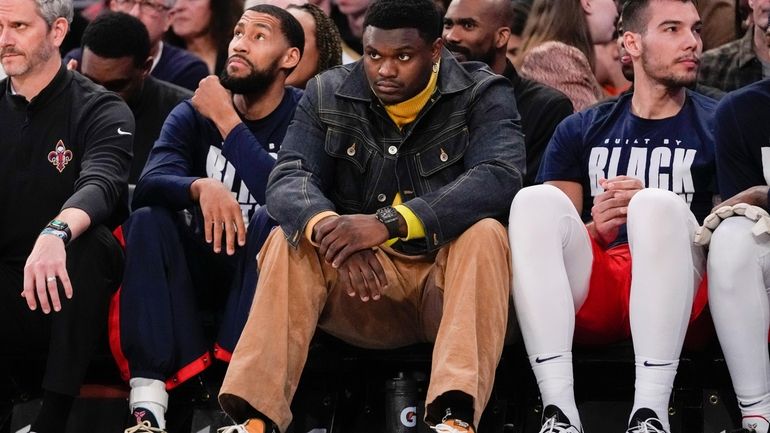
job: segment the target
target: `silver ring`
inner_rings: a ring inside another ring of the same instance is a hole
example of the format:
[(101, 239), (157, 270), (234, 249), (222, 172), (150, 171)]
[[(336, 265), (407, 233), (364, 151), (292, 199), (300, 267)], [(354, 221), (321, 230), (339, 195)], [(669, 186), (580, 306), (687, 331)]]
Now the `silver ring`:
[(55, 276), (48, 276), (47, 278), (46, 276), (46, 281), (49, 282), (55, 281), (57, 277)]

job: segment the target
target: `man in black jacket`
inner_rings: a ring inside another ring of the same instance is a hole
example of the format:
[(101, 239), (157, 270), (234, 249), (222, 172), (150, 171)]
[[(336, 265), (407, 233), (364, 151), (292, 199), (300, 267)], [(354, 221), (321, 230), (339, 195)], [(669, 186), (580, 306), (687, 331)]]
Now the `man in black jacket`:
[(512, 0), (453, 0), (449, 6), (443, 20), (443, 37), (446, 48), (450, 50), (459, 61), (477, 61), (486, 63), (495, 73), (505, 76), (513, 85), (516, 104), (521, 117), (522, 128), (525, 138), (527, 165), (527, 171), (524, 180), (524, 186), (534, 185), (544, 151), (556, 127), (564, 118), (573, 113), (573, 107), (568, 97), (557, 90), (535, 81), (520, 77), (512, 63), (506, 57), (508, 39), (511, 35), (511, 25), (514, 13)]
[(0, 81), (0, 201), (0, 306), (0, 359), (7, 359), (14, 354), (48, 353), (43, 387), (45, 392), (41, 411), (31, 430), (37, 433), (60, 432), (65, 426), (73, 400), (78, 393), (96, 341), (106, 321), (109, 296), (118, 284), (122, 270), (122, 251), (105, 224), (116, 212), (125, 196), (134, 127), (133, 115), (121, 99), (63, 67), (58, 49), (68, 30), (73, 13), (71, 0), (0, 0), (0, 63), (10, 78)]

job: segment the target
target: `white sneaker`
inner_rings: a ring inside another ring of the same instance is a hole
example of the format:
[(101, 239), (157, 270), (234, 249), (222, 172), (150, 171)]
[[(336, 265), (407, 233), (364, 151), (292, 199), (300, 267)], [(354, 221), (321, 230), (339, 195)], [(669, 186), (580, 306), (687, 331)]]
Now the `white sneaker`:
[(572, 425), (568, 417), (555, 405), (547, 405), (543, 411), (543, 423), (539, 433), (582, 433), (576, 426)]
[(626, 433), (668, 433), (663, 427), (662, 423), (655, 412), (653, 410), (646, 408), (640, 408), (633, 414)]

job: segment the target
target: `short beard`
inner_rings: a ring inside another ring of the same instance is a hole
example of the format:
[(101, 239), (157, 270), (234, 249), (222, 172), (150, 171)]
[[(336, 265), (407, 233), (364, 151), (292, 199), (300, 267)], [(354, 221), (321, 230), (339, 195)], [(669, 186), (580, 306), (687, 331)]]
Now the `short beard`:
[(697, 81), (697, 71), (691, 76), (678, 76), (674, 74), (662, 75), (649, 67), (649, 59), (645, 51), (641, 55), (642, 67), (648, 77), (669, 89), (676, 89), (693, 86)]
[(275, 59), (266, 69), (257, 69), (250, 61), (239, 56), (239, 58), (250, 66), (251, 72), (247, 75), (243, 77), (234, 77), (230, 75), (225, 67), (220, 74), (220, 81), (223, 87), (235, 94), (260, 96), (265, 93), (275, 80), (278, 73), (278, 63), (280, 59)]
[[(51, 44), (46, 41), (33, 51), (27, 53), (26, 56), (27, 63), (23, 64), (18, 69), (10, 68), (4, 70), (9, 77), (22, 76), (46, 63), (53, 55), (56, 48)], [(12, 48), (8, 51), (15, 53), (24, 54)], [(4, 52), (7, 50), (1, 50)]]

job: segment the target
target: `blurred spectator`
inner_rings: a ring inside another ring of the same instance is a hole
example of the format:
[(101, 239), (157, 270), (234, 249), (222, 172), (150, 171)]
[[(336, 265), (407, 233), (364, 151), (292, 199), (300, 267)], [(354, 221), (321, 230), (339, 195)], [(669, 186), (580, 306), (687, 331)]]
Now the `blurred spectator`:
[(520, 60), (521, 64), (520, 71), (522, 75), (536, 80), (562, 91), (570, 98), (577, 112), (595, 103), (604, 96), (603, 92), (594, 75), (595, 56), (594, 44), (602, 44), (612, 41), (618, 12), (617, 7), (613, 0), (595, 0), (591, 2), (584, 2), (580, 0), (535, 0), (523, 36), (524, 41), (521, 49)]
[(341, 41), (338, 29), (332, 20), (318, 7), (310, 3), (299, 6), (291, 4), (287, 9), (302, 25), (305, 36), (305, 45), (303, 55), (298, 65), (286, 80), (286, 84), (303, 89), (310, 78), (342, 62)]
[(522, 130), (525, 137), (527, 171), (523, 181), (525, 186), (532, 185), (536, 179), (543, 153), (556, 127), (562, 120), (573, 112), (572, 104), (564, 94), (535, 81), (520, 77), (513, 65), (506, 57), (507, 45), (507, 36), (511, 33), (508, 24), (514, 11), (512, 0), (452, 0), (444, 18), (443, 35), (445, 46), (455, 57), (458, 61), (478, 61), (487, 63), (494, 72), (507, 78), (513, 86), (516, 105), (521, 117)]
[(243, 0), (177, 0), (171, 11), (171, 30), (167, 35), (167, 40), (186, 49), (204, 61), (210, 74), (219, 74), (224, 67), (227, 58), (228, 46), (233, 34), (233, 29), (243, 10)]
[(510, 26), (510, 30), (511, 34), (508, 41), (507, 50), (507, 58), (514, 64), (519, 64), (518, 57), (522, 43), (522, 36), (531, 7), (531, 3), (526, 0), (511, 0), (512, 4), (512, 14)]
[[(184, 50), (163, 42), (163, 37), (171, 25), (170, 11), (174, 5), (174, 0), (107, 0), (107, 7), (113, 12), (124, 12), (137, 18), (146, 26), (150, 40), (150, 54), (153, 58), (150, 72), (153, 77), (192, 90), (196, 89), (201, 79), (208, 75), (208, 69), (205, 63), (195, 56)], [(78, 48), (69, 52), (65, 57), (65, 62), (74, 59), (80, 62), (82, 55), (82, 49)]]
[(108, 13), (98, 17), (86, 28), (82, 38), (83, 54), (80, 66), (80, 72), (91, 80), (118, 94), (128, 105), (134, 115), (136, 127), (133, 148), (133, 157), (129, 175), (129, 184), (136, 184), (152, 147), (159, 134), (166, 117), (179, 102), (192, 96), (192, 92), (184, 88), (153, 78), (148, 74), (153, 61), (149, 55), (150, 45), (148, 34), (145, 27), (138, 19), (124, 13)]
[(770, 13), (770, 0), (749, 0), (748, 4), (752, 11), (751, 18), (753, 23), (747, 30), (745, 35), (739, 39), (704, 53), (701, 59), (699, 82), (706, 85), (728, 92), (760, 80), (770, 77), (770, 54), (767, 49), (768, 41), (766, 34)]
[(349, 55), (352, 59), (357, 60), (363, 53), (363, 49), (362, 40), (364, 15), (371, 1), (372, 0), (335, 0), (336, 8), (333, 8), (331, 15), (340, 32), (344, 44), (343, 51)]
[(703, 22), (703, 28), (701, 34), (703, 42), (703, 52), (731, 42), (736, 39), (736, 7), (735, 0), (697, 0), (696, 6)]
[(607, 96), (617, 96), (629, 89), (631, 85), (630, 81), (625, 78), (621, 69), (619, 46), (617, 42), (615, 40), (602, 44), (594, 45), (596, 59), (595, 74), (597, 80)]

